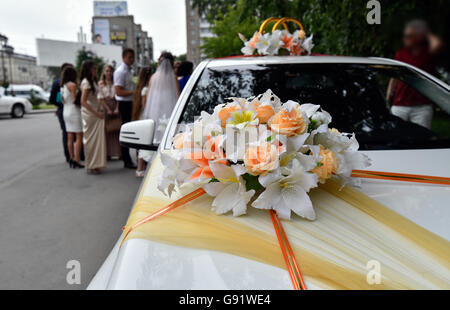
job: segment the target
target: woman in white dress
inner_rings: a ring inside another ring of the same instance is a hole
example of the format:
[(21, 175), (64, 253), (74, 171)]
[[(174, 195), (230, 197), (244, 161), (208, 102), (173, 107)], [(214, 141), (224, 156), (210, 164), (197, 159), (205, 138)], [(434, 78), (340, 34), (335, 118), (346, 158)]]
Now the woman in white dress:
[(144, 111), (144, 119), (152, 119), (155, 123), (155, 130), (154, 143), (160, 143), (166, 128), (168, 120), (170, 117), (174, 108), (180, 93), (179, 88), (179, 84), (174, 71), (174, 58), (172, 54), (168, 52), (163, 52), (159, 58), (158, 63), (158, 67), (155, 73), (151, 78), (149, 84), (149, 89)]
[[(62, 71), (61, 86), (61, 93), (64, 106), (63, 111), (63, 116), (66, 128), (68, 140), (67, 141), (70, 157), (69, 164), (71, 168), (85, 168), (80, 162), (80, 155), (82, 147), (83, 132), (82, 127), (81, 112), (79, 102), (77, 106), (76, 102), (77, 84), (76, 85), (77, 77), (77, 71), (72, 67), (67, 67)], [(75, 150), (74, 147), (74, 141), (75, 143)]]

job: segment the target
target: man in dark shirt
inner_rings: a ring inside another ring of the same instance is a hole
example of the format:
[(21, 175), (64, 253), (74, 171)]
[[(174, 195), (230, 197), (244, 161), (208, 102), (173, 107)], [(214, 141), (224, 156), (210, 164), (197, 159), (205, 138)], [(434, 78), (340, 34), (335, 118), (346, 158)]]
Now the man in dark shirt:
[[(62, 139), (65, 158), (68, 163), (70, 159), (67, 143), (67, 134), (64, 120), (63, 115), (63, 105), (61, 97), (60, 88), (60, 83), (61, 79), (59, 78), (53, 82), (51, 89), (49, 101), (53, 105), (57, 106), (57, 110), (55, 113), (58, 118), (60, 125), (62, 133)], [(73, 66), (73, 65), (68, 63), (64, 63), (61, 67), (61, 73), (66, 67)]]
[[(431, 74), (435, 74), (436, 56), (442, 45), (440, 39), (433, 35), (430, 31), (426, 22), (421, 20), (415, 20), (408, 23), (405, 27), (403, 39), (404, 47), (396, 52), (395, 59), (407, 63), (423, 70)], [(391, 113), (405, 120), (409, 121), (430, 129), (433, 115), (433, 111), (432, 102), (416, 90), (395, 79), (391, 79), (388, 89), (387, 96), (388, 103), (392, 101)]]

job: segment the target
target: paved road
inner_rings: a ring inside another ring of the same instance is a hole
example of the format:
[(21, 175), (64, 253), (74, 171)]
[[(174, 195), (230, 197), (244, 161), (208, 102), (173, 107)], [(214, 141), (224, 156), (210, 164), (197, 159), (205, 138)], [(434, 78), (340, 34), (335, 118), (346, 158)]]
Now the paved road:
[[(0, 117), (0, 289), (85, 289), (119, 237), (140, 183), (134, 176), (134, 171), (122, 169), (122, 162), (114, 161), (108, 162), (108, 166), (103, 175), (87, 175), (83, 169), (75, 170), (69, 169), (63, 157), (60, 132), (57, 120), (53, 113), (46, 114), (30, 114), (21, 119), (11, 119), (7, 117)], [(81, 263), (81, 285), (69, 285), (66, 281), (66, 263), (74, 258)]]

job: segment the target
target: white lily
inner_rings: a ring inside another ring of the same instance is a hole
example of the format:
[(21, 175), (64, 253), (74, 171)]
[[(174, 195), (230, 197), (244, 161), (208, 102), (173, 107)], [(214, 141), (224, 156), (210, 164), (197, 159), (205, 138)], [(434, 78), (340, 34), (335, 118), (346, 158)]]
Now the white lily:
[(178, 187), (185, 183), (186, 180), (192, 173), (197, 167), (191, 160), (185, 159), (182, 152), (173, 150), (171, 153), (161, 152), (160, 158), (162, 163), (165, 168), (162, 173), (159, 177), (157, 186), (159, 190), (170, 197), (176, 186)]
[(266, 188), (252, 204), (253, 207), (260, 209), (274, 209), (280, 217), (286, 219), (290, 219), (291, 211), (302, 217), (311, 220), (315, 220), (315, 214), (313, 206), (308, 194), (309, 190), (317, 186), (318, 179), (316, 175), (305, 171), (299, 160), (294, 158), (290, 168), (283, 167), (272, 172), (264, 176), (259, 176), (259, 182)]
[(302, 44), (302, 47), (307, 51), (308, 55), (310, 55), (312, 50), (314, 46), (313, 41), (313, 34), (310, 34), (312, 35), (307, 38), (306, 38)]
[(246, 172), (245, 166), (239, 165), (235, 165), (229, 166), (219, 163), (210, 162), (210, 168), (218, 182), (211, 182), (202, 186), (208, 195), (215, 197), (212, 203), (213, 210), (218, 214), (223, 214), (232, 210), (234, 216), (238, 216), (246, 213), (248, 203), (255, 193), (255, 190), (246, 191), (245, 180), (240, 176)]
[(260, 35), (259, 39), (255, 44), (255, 46), (259, 54), (266, 55), (275, 55), (277, 54), (281, 44), (280, 37), (280, 35), (276, 33), (272, 34), (268, 33), (264, 33), (266, 34)]

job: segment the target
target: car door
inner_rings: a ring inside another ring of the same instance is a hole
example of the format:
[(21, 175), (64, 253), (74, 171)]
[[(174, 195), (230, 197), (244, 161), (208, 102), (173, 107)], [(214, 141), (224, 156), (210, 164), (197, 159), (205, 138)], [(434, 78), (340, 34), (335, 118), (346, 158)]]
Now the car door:
[(10, 103), (7, 96), (0, 94), (0, 113), (9, 113), (10, 111)]

